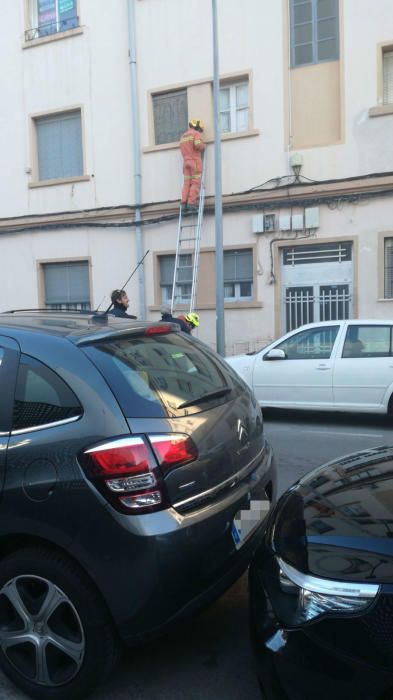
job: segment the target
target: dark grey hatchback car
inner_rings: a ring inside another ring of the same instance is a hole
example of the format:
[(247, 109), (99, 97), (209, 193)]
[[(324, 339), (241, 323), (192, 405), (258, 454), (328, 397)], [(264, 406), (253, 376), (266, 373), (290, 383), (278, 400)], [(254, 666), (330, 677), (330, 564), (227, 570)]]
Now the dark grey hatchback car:
[(218, 355), (197, 340), (184, 336), (174, 325), (142, 323), (111, 318), (97, 319), (90, 314), (19, 312), (0, 315), (0, 665), (8, 676), (29, 695), (42, 699), (68, 700), (85, 697), (111, 670), (121, 640), (134, 644), (162, 632), (171, 622), (202, 607), (223, 592), (246, 568), (263, 535), (263, 520), (270, 501), (275, 498), (275, 468), (271, 450), (264, 438), (261, 411), (247, 386)]

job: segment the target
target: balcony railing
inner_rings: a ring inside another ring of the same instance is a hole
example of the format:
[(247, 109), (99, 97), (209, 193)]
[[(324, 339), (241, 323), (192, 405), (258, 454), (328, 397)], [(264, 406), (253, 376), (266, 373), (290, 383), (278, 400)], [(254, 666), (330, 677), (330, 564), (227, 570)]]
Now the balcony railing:
[(67, 31), (75, 28), (79, 26), (79, 16), (75, 16), (62, 20), (58, 20), (29, 29), (25, 31), (25, 40), (26, 42), (54, 34)]

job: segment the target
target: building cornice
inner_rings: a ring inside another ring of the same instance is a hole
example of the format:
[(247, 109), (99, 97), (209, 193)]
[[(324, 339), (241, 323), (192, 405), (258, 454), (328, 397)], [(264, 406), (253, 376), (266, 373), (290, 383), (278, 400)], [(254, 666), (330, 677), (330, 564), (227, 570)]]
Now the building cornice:
[[(384, 173), (345, 179), (304, 183), (293, 183), (262, 189), (256, 189), (222, 196), (224, 213), (243, 209), (283, 208), (287, 206), (303, 206), (343, 200), (355, 201), (360, 197), (393, 196), (393, 173)], [(18, 217), (9, 217), (0, 219), (0, 232), (7, 233), (53, 227), (57, 228), (74, 226), (121, 226), (134, 225), (135, 208), (132, 204), (113, 207), (105, 207), (79, 211), (26, 215)], [(156, 223), (174, 218), (179, 214), (179, 199), (163, 202), (148, 203), (141, 206), (142, 223)], [(205, 200), (206, 214), (214, 213), (214, 196), (208, 195)]]

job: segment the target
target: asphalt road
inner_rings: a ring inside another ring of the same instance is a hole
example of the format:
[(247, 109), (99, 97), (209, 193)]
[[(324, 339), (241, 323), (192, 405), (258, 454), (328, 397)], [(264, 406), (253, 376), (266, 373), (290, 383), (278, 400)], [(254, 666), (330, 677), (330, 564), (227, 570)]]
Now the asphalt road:
[[(181, 625), (169, 635), (137, 652), (129, 653), (110, 682), (92, 696), (92, 700), (240, 700), (245, 697), (249, 700), (260, 700), (248, 635), (246, 578), (244, 577), (216, 603), (196, 618)], [(355, 416), (322, 414), (269, 412), (265, 417), (265, 433), (272, 444), (277, 458), (280, 492), (312, 468), (341, 455), (379, 445), (393, 444), (393, 421), (383, 417)], [(17, 690), (0, 673), (0, 700), (25, 700), (25, 696)]]

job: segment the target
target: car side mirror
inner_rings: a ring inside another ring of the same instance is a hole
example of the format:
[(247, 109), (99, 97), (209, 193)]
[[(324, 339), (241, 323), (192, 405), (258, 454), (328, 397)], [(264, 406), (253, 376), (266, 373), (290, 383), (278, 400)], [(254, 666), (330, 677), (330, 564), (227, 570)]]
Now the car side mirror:
[(287, 359), (287, 355), (286, 354), (283, 350), (279, 349), (272, 349), (265, 355), (263, 359), (266, 360), (282, 360)]

